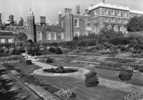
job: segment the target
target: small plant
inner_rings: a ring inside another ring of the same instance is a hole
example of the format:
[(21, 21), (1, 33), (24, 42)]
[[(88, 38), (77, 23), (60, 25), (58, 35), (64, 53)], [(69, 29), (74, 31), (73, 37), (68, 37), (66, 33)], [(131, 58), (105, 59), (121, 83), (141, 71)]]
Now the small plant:
[(99, 81), (97, 77), (97, 73), (95, 72), (89, 72), (89, 73), (84, 76), (86, 76), (85, 83), (86, 86), (89, 87), (97, 86), (99, 83)]
[(124, 71), (120, 71), (119, 78), (119, 79), (123, 81), (127, 81), (131, 79), (133, 75), (133, 71), (129, 70), (122, 70)]
[(64, 100), (70, 100), (76, 98), (76, 94), (74, 93), (72, 89), (61, 89), (58, 91), (54, 93), (61, 99)]

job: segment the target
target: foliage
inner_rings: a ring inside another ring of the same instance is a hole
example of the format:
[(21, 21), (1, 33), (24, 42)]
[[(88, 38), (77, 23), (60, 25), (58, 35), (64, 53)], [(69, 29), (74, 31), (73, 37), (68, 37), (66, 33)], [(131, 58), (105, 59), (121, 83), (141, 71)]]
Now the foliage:
[(65, 68), (62, 66), (57, 67), (59, 68), (54, 68), (46, 69), (42, 70), (45, 72), (52, 73), (70, 73), (78, 71), (76, 70), (78, 69), (69, 68)]
[(143, 95), (140, 91), (139, 89), (135, 88), (133, 88), (131, 92), (130, 92), (126, 95), (125, 95), (123, 100), (141, 100), (141, 99), (143, 96)]
[(131, 18), (127, 25), (127, 30), (131, 32), (142, 31), (143, 31), (143, 16), (138, 16), (140, 17), (134, 16), (136, 17)]
[(58, 91), (54, 93), (61, 99), (64, 100), (68, 100), (75, 99), (76, 98), (76, 94), (74, 93), (72, 89), (61, 89)]
[(19, 26), (23, 26), (24, 24), (24, 19), (21, 17), (18, 23)]
[(21, 32), (18, 34), (16, 35), (18, 36), (16, 36), (19, 41), (26, 41), (28, 37), (27, 36), (25, 33)]
[(99, 83), (97, 76), (97, 73), (92, 71), (85, 75), (86, 79), (85, 80), (85, 84), (88, 88), (89, 87), (97, 86)]
[(125, 81), (127, 81), (131, 79), (133, 75), (133, 71), (131, 70), (122, 70), (121, 72), (120, 70), (119, 76), (120, 80)]
[(32, 63), (32, 61), (31, 60), (27, 60), (25, 61), (27, 65), (31, 65)]
[(27, 53), (33, 56), (36, 55), (41, 55), (40, 49), (38, 44), (33, 42), (32, 40), (30, 40), (26, 41), (26, 45), (25, 43)]
[(49, 50), (51, 53), (60, 54), (62, 54), (64, 52), (60, 49), (62, 48), (56, 47), (50, 47)]
[(53, 63), (55, 61), (51, 58), (49, 56), (46, 60), (46, 63)]
[[(0, 98), (4, 100), (15, 100), (16, 99), (16, 95), (19, 94), (15, 91), (9, 91), (12, 87), (13, 86), (8, 84), (12, 82), (11, 80), (7, 80), (0, 78)], [(3, 73), (1, 72), (0, 72), (1, 75)]]

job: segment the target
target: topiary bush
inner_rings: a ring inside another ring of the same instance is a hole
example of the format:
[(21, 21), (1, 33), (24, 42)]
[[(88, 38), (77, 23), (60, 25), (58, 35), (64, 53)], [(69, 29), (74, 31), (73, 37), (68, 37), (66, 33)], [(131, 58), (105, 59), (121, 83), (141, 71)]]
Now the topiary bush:
[(120, 71), (119, 75), (119, 79), (123, 81), (127, 81), (131, 79), (133, 75), (133, 71), (129, 70), (122, 70), (124, 71)]
[(32, 61), (30, 60), (26, 60), (26, 64), (28, 65), (32, 65)]
[(56, 52), (54, 53), (59, 54), (63, 54), (63, 52), (60, 48), (56, 48)]
[(62, 52), (61, 48), (57, 47), (50, 47), (49, 50), (49, 52), (59, 54), (63, 54), (63, 50)]
[(99, 84), (99, 81), (97, 77), (97, 73), (95, 72), (92, 72), (92, 71), (85, 75), (86, 78), (85, 79), (85, 84), (87, 87), (91, 87), (96, 86)]
[(51, 53), (55, 53), (56, 51), (57, 50), (53, 47), (50, 47), (49, 50)]
[(49, 57), (46, 59), (46, 63), (53, 63), (54, 61), (55, 60)]

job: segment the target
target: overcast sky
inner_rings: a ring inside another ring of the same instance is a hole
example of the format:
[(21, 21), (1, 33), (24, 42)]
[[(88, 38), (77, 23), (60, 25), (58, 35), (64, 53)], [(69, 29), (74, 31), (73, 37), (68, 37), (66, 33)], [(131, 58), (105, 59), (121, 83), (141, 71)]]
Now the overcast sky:
[[(38, 22), (39, 20), (39, 15), (46, 16), (48, 21), (52, 23), (56, 23), (58, 14), (59, 11), (62, 10), (67, 7), (75, 9), (76, 4), (77, 5), (80, 5), (83, 10), (90, 6), (92, 4), (96, 4), (100, 2), (102, 0), (0, 0), (0, 11), (2, 14), (3, 21), (4, 20), (6, 20), (10, 14), (13, 14), (15, 17), (15, 19), (18, 19), (20, 16), (25, 17), (30, 8), (32, 9), (36, 17), (36, 21)], [(105, 1), (114, 4), (123, 6), (127, 6), (131, 8), (132, 9), (139, 10), (143, 11), (143, 0), (107, 0)]]

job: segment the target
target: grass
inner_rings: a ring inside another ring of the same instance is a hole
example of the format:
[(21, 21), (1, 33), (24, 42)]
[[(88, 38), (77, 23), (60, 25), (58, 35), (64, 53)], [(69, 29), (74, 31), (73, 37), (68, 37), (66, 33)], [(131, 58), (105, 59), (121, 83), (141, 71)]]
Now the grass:
[[(38, 76), (34, 75), (34, 77), (36, 77), (41, 84), (40, 85), (47, 90), (52, 93), (56, 92), (60, 88), (69, 88), (73, 89), (77, 96), (76, 100), (105, 100), (106, 97), (106, 100), (123, 100), (123, 96), (127, 94), (127, 93), (117, 90), (116, 90), (102, 86), (98, 85), (100, 86), (89, 88), (87, 88), (82, 80), (78, 80), (73, 78), (65, 77), (52, 77)], [(96, 63), (96, 59), (93, 55), (93, 60), (92, 57), (84, 57), (76, 56), (78, 57), (60, 56), (55, 56), (55, 63), (53, 64), (70, 66), (83, 67), (88, 67), (88, 64), (80, 63), (82, 64), (77, 63), (73, 63), (70, 61), (75, 60), (84, 60), (82, 59), (89, 61), (95, 61)], [(120, 79), (118, 77), (119, 71), (98, 68), (94, 68), (90, 70), (95, 70), (98, 74), (98, 76), (109, 79), (114, 80), (120, 81)], [(15, 68), (19, 69), (26, 74), (29, 75), (35, 70), (39, 68), (38, 66), (32, 65), (27, 65), (21, 62), (22, 63), (17, 63), (13, 65)], [(132, 80), (128, 81), (128, 83), (131, 83), (137, 85), (143, 85), (143, 78), (141, 74), (142, 73), (135, 73), (133, 76)], [(104, 67), (103, 65), (102, 67)], [(109, 65), (108, 67), (110, 67)]]
[[(131, 59), (125, 59), (124, 61), (124, 58), (120, 59), (108, 58), (110, 59), (105, 59), (106, 62), (106, 60), (111, 61), (115, 63), (113, 63), (99, 62), (102, 63), (98, 66), (94, 65), (97, 67), (95, 68), (91, 68), (91, 70), (95, 70), (98, 74), (101, 77), (113, 80), (120, 81), (119, 77), (118, 79), (119, 71), (124, 68), (121, 66), (125, 65), (123, 66), (126, 67), (126, 63), (131, 64), (135, 61)], [(80, 56), (73, 57), (71, 56), (55, 56), (56, 59), (54, 64), (56, 65), (69, 66), (84, 67), (88, 68), (89, 65), (85, 63), (72, 63), (73, 60), (85, 60), (91, 62), (89, 61), (93, 62), (97, 62), (96, 57), (91, 55), (89, 56), (82, 57)], [(143, 74), (138, 72), (136, 74), (135, 72), (131, 80), (127, 82), (135, 85), (138, 85), (143, 86)]]
[[(99, 76), (104, 78), (113, 80), (120, 81), (119, 77), (118, 79), (119, 71), (111, 70), (104, 69), (94, 68), (94, 69), (98, 74)], [(135, 72), (137, 73), (134, 73), (131, 80), (129, 81), (126, 82), (132, 84), (136, 85), (143, 86), (143, 74), (139, 72)]]
[(83, 81), (72, 78), (66, 77), (48, 77), (40, 76), (36, 76), (42, 83), (46, 83), (51, 84), (56, 87), (58, 88), (62, 88), (66, 89), (69, 88), (73, 89), (73, 90), (77, 95), (77, 96), (76, 100), (105, 100), (106, 97), (106, 100), (122, 100), (124, 95), (126, 95), (126, 93), (124, 92), (120, 92), (122, 91), (115, 90), (101, 86), (94, 87), (90, 88), (86, 87)]
[(14, 64), (10, 64), (12, 65), (17, 69), (21, 70), (22, 72), (26, 74), (30, 74), (35, 70), (41, 68), (37, 66), (32, 64), (33, 65), (27, 65), (24, 63), (16, 63)]

